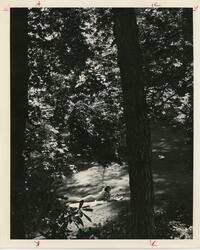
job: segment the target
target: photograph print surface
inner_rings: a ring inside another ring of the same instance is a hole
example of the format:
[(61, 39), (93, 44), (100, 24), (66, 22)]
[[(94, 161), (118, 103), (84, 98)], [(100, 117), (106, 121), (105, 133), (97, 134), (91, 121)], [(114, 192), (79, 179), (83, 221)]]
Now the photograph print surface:
[(11, 8), (10, 15), (11, 89), (11, 226), (10, 239), (172, 239), (193, 239), (193, 17), (192, 8), (28, 8)]

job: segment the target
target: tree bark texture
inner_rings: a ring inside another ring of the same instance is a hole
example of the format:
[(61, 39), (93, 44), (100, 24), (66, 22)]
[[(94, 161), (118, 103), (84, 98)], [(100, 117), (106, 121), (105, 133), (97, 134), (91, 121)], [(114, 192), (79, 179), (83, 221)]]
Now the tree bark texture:
[(138, 31), (134, 9), (130, 8), (119, 9), (117, 8), (113, 10), (114, 16), (114, 32), (118, 49), (118, 62), (120, 70), (122, 87), (124, 100), (124, 111), (127, 130), (127, 146), (128, 154), (129, 174), (131, 198), (131, 222), (132, 228), (131, 237), (135, 239), (149, 239), (154, 237), (154, 202), (153, 185), (151, 165), (152, 156), (151, 147), (151, 141), (150, 130), (147, 116), (146, 101), (144, 87), (144, 82), (142, 74), (142, 56), (138, 39)]
[(25, 195), (24, 162), (22, 155), (24, 144), (25, 136), (24, 138), (25, 125), (27, 113), (27, 96), (28, 74), (27, 51), (27, 9), (23, 8), (11, 8), (10, 15), (10, 45), (11, 51), (10, 55), (11, 65), (11, 239), (25, 239), (24, 224), (24, 216), (27, 212), (25, 209), (25, 200), (24, 195)]

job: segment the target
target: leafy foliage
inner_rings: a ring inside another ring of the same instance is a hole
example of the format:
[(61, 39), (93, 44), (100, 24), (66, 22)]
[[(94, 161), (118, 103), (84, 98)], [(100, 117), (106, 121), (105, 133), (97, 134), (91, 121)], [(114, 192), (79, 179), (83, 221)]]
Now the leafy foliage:
[[(27, 232), (27, 239), (32, 237), (41, 229), (47, 238), (68, 238), (70, 234), (69, 227), (71, 223), (82, 226), (82, 218), (84, 214), (82, 205), (77, 209), (72, 209), (68, 204), (66, 198), (67, 190), (61, 188), (64, 184), (67, 188), (67, 180), (62, 176), (69, 176), (76, 172), (76, 157), (86, 158), (90, 161), (96, 161), (105, 167), (112, 161), (126, 160), (125, 129), (123, 111), (122, 91), (120, 85), (120, 73), (117, 64), (117, 52), (113, 30), (112, 13), (110, 9), (91, 8), (87, 9), (68, 8), (64, 9), (48, 8), (34, 8), (29, 10), (28, 20), (29, 38), (28, 60), (30, 73), (28, 94), (29, 110), (26, 132), (26, 147), (24, 152), (26, 171), (26, 196), (28, 201)], [(192, 142), (192, 132), (193, 72), (192, 63), (193, 59), (192, 48), (192, 27), (191, 9), (138, 9), (138, 22), (146, 83), (146, 91), (149, 110), (149, 117), (154, 121), (162, 118), (171, 123), (182, 126), (186, 129)], [(60, 183), (55, 182), (59, 179)]]
[[(130, 214), (125, 211), (117, 217), (114, 221), (109, 221), (103, 225), (97, 225), (96, 227), (86, 228), (80, 228), (77, 237), (80, 239), (131, 239), (130, 230), (131, 230), (130, 223)], [(183, 223), (176, 215), (174, 220), (170, 220), (171, 214), (167, 210), (159, 209), (155, 211), (156, 233), (156, 239), (192, 239), (193, 227), (188, 225), (187, 223)]]
[(165, 118), (174, 123), (179, 124), (190, 130), (192, 126), (192, 103), (193, 87), (192, 89), (193, 79), (193, 54), (192, 29), (192, 9), (146, 9), (139, 12), (138, 22), (140, 30), (140, 40), (143, 53), (144, 71), (147, 81), (147, 99), (149, 107), (149, 114), (153, 119)]

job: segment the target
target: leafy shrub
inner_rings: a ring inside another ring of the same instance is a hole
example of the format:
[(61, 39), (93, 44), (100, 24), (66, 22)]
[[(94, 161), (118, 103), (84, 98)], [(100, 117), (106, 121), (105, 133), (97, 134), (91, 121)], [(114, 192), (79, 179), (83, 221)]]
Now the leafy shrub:
[(50, 175), (44, 172), (42, 177), (38, 178), (38, 170), (32, 176), (27, 185), (27, 197), (31, 195), (31, 199), (27, 199), (28, 203), (28, 211), (26, 219), (26, 224), (27, 238), (33, 238), (39, 234), (43, 236), (48, 239), (63, 239), (70, 238), (73, 232), (69, 228), (71, 224), (73, 224), (78, 227), (83, 226), (82, 216), (86, 217), (90, 221), (92, 220), (85, 213), (85, 211), (93, 211), (89, 206), (83, 206), (84, 201), (81, 201), (78, 208), (70, 207), (70, 203), (68, 201), (67, 192), (67, 188), (66, 177), (65, 177), (59, 173), (53, 173)]
[(156, 233), (156, 238), (161, 239), (192, 239), (192, 226), (187, 225), (187, 224), (182, 222), (183, 218), (180, 221), (180, 214), (176, 215), (176, 218), (173, 219), (174, 214), (170, 214), (170, 211), (167, 211), (162, 209), (158, 209), (155, 213)]

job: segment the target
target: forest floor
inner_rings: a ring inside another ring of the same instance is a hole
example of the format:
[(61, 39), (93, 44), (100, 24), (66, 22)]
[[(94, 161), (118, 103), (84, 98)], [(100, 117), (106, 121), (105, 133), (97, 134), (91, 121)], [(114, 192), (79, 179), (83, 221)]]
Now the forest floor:
[[(152, 139), (153, 161), (153, 174), (155, 197), (155, 203), (156, 219), (159, 229), (165, 231), (166, 223), (172, 223), (172, 229), (178, 227), (176, 222), (183, 225), (183, 231), (185, 227), (192, 225), (193, 172), (190, 163), (192, 147), (184, 142), (184, 132), (180, 129), (170, 127), (163, 124), (157, 124), (151, 126)], [(92, 223), (85, 218), (84, 223), (86, 229), (105, 226), (118, 221), (126, 220), (129, 213), (129, 181), (127, 165), (125, 164), (121, 165), (114, 163), (105, 169), (97, 164), (93, 162), (91, 168), (85, 168), (72, 176), (67, 185), (70, 198), (79, 200), (88, 195), (97, 194), (104, 186), (108, 185), (112, 186), (112, 195), (118, 195), (121, 199), (109, 202), (95, 202), (87, 203), (93, 208), (93, 212), (88, 212), (88, 216), (92, 219)], [(166, 235), (166, 232), (161, 232), (158, 236), (162, 238), (162, 233)], [(113, 223), (111, 227), (117, 227)], [(83, 235), (85, 229), (81, 230)], [(118, 233), (115, 235), (120, 238)], [(181, 237), (181, 231), (178, 235)], [(166, 238), (171, 237), (169, 234)], [(123, 234), (120, 230), (122, 238)], [(115, 236), (111, 234), (111, 238)], [(180, 232), (182, 229), (178, 228)], [(85, 236), (87, 239), (87, 232)]]

